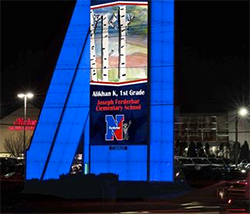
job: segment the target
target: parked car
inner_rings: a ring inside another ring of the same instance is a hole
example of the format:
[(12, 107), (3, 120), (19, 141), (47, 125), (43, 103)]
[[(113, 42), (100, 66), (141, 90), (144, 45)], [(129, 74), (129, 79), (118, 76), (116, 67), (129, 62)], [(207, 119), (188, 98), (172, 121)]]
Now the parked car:
[(23, 168), (23, 164), (18, 161), (18, 159), (11, 157), (1, 157), (0, 160), (0, 166), (1, 172), (1, 176), (6, 176), (10, 174), (11, 173), (22, 173)]
[(231, 163), (230, 166), (231, 167), (243, 167), (248, 164), (248, 161), (246, 160), (242, 160), (241, 162), (236, 165), (235, 163)]
[(207, 158), (199, 157), (197, 158), (192, 158), (192, 160), (195, 165), (195, 166), (206, 167), (210, 166), (210, 162), (209, 161)]
[(223, 160), (224, 159), (218, 158), (210, 158), (208, 159), (211, 165), (211, 166), (218, 167), (223, 167), (227, 165)]
[(191, 158), (185, 157), (176, 157), (176, 158), (178, 162), (181, 167), (193, 167), (194, 165), (194, 163)]
[(245, 165), (244, 168), (245, 169), (248, 171), (250, 171), (250, 163), (249, 163)]

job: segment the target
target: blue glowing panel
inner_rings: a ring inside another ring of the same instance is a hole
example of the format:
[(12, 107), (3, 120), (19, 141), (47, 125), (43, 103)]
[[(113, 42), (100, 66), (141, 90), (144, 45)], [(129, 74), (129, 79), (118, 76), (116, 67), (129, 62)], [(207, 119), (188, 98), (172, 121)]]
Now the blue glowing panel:
[(151, 47), (149, 80), (151, 85), (150, 92), (150, 147), (150, 181), (173, 181), (173, 124), (174, 116), (173, 95), (174, 67), (173, 63), (174, 37), (174, 1), (162, 0), (158, 0), (156, 1), (151, 1), (151, 25), (150, 23), (151, 28), (150, 43)]
[(86, 175), (87, 173), (88, 175), (89, 169), (89, 163), (90, 165), (89, 160), (89, 136), (90, 138), (89, 133), (89, 115), (86, 122), (86, 126), (84, 128), (83, 137), (82, 135), (83, 139), (83, 143), (84, 141), (83, 148), (83, 169)]
[(38, 122), (32, 141), (31, 145), (27, 153), (26, 179), (30, 179), (35, 178), (40, 179), (45, 170), (45, 166), (49, 161), (50, 154), (53, 148), (53, 143), (60, 123), (63, 117), (63, 113), (65, 110), (65, 104), (69, 98), (68, 97), (69, 92), (72, 85), (73, 78), (77, 69), (78, 64), (85, 40), (87, 36), (89, 24), (89, 18), (83, 14), (89, 14), (89, 1), (83, 0), (85, 1), (78, 1), (75, 8), (63, 45), (53, 76)]
[(90, 155), (91, 161), (90, 169), (91, 173), (97, 174), (104, 173), (113, 173), (119, 175), (119, 180), (130, 181), (147, 181), (147, 146), (123, 146), (119, 147), (115, 146), (91, 146), (91, 151)]
[[(81, 58), (81, 62), (77, 71), (76, 76), (73, 81), (73, 86), (70, 91), (69, 98), (65, 107), (65, 110), (63, 114), (63, 117), (59, 125), (59, 130), (56, 136), (54, 145), (52, 153), (43, 179), (58, 178), (60, 175), (68, 173), (72, 164), (72, 162), (75, 156), (77, 148), (79, 144), (82, 139), (82, 133), (84, 133), (84, 138), (86, 139), (89, 133), (86, 129), (87, 124), (89, 121), (88, 117), (89, 111), (89, 58), (89, 37), (84, 46), (84, 50)], [(84, 29), (87, 33), (88, 28)], [(88, 21), (86, 18), (86, 22)]]

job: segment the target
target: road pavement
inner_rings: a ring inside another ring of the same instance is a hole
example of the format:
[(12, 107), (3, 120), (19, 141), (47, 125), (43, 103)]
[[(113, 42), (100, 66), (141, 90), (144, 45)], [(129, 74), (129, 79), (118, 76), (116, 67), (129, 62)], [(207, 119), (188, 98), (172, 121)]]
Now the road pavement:
[(199, 189), (192, 190), (183, 195), (167, 200), (166, 197), (158, 198), (147, 200), (119, 200), (114, 201), (96, 200), (87, 200), (65, 199), (43, 195), (33, 195), (21, 194), (7, 198), (3, 198), (2, 203), (2, 213), (68, 213), (110, 213), (129, 214), (172, 213), (209, 213), (213, 214), (220, 213), (249, 213), (249, 201), (241, 203), (231, 204), (223, 203), (217, 199), (217, 190), (225, 186), (225, 182), (223, 181), (213, 185)]

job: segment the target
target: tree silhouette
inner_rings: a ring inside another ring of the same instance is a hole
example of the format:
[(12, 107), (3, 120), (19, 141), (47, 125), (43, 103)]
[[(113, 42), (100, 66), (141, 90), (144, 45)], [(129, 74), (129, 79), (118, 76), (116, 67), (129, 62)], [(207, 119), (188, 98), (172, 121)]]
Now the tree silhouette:
[(198, 156), (200, 157), (204, 157), (205, 155), (202, 143), (201, 142), (197, 142), (196, 147)]
[(179, 153), (180, 156), (184, 156), (184, 152), (185, 150), (188, 146), (188, 145), (186, 141), (182, 141), (184, 142), (181, 142), (180, 147), (180, 155)]
[[(24, 152), (24, 142), (23, 133), (20, 133), (16, 135), (18, 136), (10, 136), (6, 138), (5, 137), (4, 143), (4, 147), (7, 152), (12, 153), (10, 154), (16, 157), (20, 157)], [(30, 136), (26, 136), (26, 141), (25, 146), (26, 144), (26, 149), (28, 148), (30, 140)]]
[(197, 156), (196, 151), (196, 147), (193, 141), (191, 141), (190, 146), (189, 144), (187, 156), (190, 157), (196, 157)]
[(248, 141), (245, 141), (241, 148), (240, 154), (239, 161), (246, 160), (249, 162), (249, 146), (247, 142)]
[(238, 142), (234, 142), (233, 149), (233, 159), (235, 164), (237, 165), (239, 160), (240, 145), (240, 143)]
[(180, 151), (180, 143), (181, 143), (178, 139), (175, 143), (175, 149), (174, 147), (175, 155), (179, 155)]
[(224, 143), (221, 143), (219, 147), (219, 155), (220, 157), (224, 157)]
[(210, 157), (210, 147), (209, 143), (206, 143), (205, 146), (205, 155), (208, 157)]

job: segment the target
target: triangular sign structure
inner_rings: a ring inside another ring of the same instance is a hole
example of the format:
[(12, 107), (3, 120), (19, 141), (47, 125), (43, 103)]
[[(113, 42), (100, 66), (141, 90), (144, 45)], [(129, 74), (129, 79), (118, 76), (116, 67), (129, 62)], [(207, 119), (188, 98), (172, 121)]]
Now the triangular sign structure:
[(83, 172), (96, 174), (105, 173), (119, 174), (119, 180), (134, 181), (173, 181), (173, 134), (174, 105), (173, 101), (174, 71), (173, 59), (174, 45), (174, 0), (153, 0), (148, 2), (144, 0), (135, 1), (91, 0), (78, 0), (75, 7), (61, 51), (32, 140), (30, 148), (27, 152), (26, 169), (26, 179), (59, 179), (61, 175), (69, 173), (79, 144), (83, 143)]

